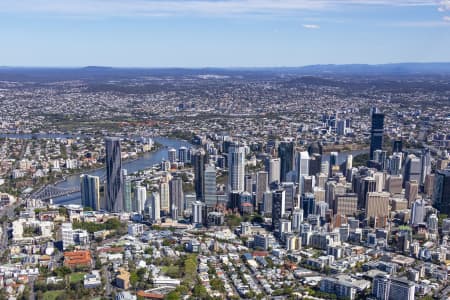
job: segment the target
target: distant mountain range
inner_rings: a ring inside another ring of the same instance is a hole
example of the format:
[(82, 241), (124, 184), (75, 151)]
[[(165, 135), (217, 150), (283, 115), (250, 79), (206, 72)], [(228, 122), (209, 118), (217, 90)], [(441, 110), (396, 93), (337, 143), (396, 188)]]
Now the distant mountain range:
[(121, 68), (97, 66), (89, 66), (81, 68), (49, 68), (43, 67), (39, 68), (17, 67), (0, 67), (0, 80), (21, 81), (31, 81), (84, 80), (112, 80), (126, 78), (132, 78), (148, 76), (167, 76), (176, 77), (185, 76), (218, 75), (249, 77), (267, 77), (292, 75), (331, 76), (417, 76), (425, 75), (440, 76), (450, 76), (450, 62), (444, 62), (442, 63), (402, 63), (371, 65), (370, 64), (314, 65), (299, 67), (236, 68)]

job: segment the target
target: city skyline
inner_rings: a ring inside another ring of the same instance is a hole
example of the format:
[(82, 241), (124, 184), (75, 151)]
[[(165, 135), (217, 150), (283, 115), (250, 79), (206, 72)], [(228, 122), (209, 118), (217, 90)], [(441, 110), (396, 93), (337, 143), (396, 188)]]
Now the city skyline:
[(3, 40), (0, 52), (0, 66), (44, 66), (53, 67), (97, 65), (119, 67), (240, 67), (301, 66), (319, 64), (331, 64), (421, 62), (441, 62), (450, 61), (450, 55), (446, 49), (450, 48), (450, 1), (401, 0), (397, 1), (374, 0), (356, 1), (349, 0), (251, 1), (232, 0), (228, 1), (156, 1), (152, 0), (119, 2), (95, 0), (65, 1), (64, 5), (52, 0), (6, 1), (0, 3), (0, 34)]

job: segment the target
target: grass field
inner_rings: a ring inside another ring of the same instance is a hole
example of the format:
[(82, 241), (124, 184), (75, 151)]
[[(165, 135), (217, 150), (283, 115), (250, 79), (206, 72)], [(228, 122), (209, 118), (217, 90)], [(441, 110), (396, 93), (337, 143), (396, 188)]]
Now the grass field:
[(57, 297), (65, 292), (64, 290), (57, 290), (53, 291), (48, 291), (43, 294), (43, 300), (55, 300)]
[(70, 274), (70, 281), (71, 283), (75, 283), (83, 280), (84, 278), (85, 273), (78, 272)]

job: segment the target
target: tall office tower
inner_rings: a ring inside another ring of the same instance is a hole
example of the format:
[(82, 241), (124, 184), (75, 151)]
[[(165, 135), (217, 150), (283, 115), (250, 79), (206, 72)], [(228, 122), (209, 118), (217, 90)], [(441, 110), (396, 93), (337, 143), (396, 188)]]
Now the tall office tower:
[(385, 173), (381, 172), (375, 172), (373, 176), (375, 180), (376, 184), (376, 190), (377, 192), (381, 192), (384, 190), (385, 186), (385, 181), (386, 181), (385, 177)]
[(145, 208), (145, 204), (147, 201), (147, 191), (145, 187), (141, 186), (136, 186), (134, 193), (134, 204), (133, 211), (134, 211), (141, 214), (144, 210)]
[(299, 193), (300, 195), (305, 192), (304, 191), (304, 177), (309, 175), (309, 165), (310, 157), (308, 153), (309, 152), (304, 151), (303, 152), (299, 152), (297, 153), (296, 164), (297, 181), (299, 189)]
[(419, 185), (417, 181), (413, 180), (414, 181), (410, 181), (406, 182), (405, 187), (405, 197), (408, 202), (408, 208), (410, 208), (411, 207), (413, 202), (416, 201), (418, 195)]
[(322, 163), (320, 154), (312, 154), (311, 156), (310, 154), (309, 169), (309, 175), (312, 176), (316, 176), (320, 173), (321, 169), (321, 163)]
[(175, 163), (177, 159), (177, 154), (176, 149), (172, 148), (169, 148), (168, 151), (168, 159), (171, 164)]
[(310, 193), (307, 193), (301, 196), (301, 202), (303, 211), (303, 215), (305, 219), (306, 218), (311, 214), (314, 214), (315, 212), (315, 199), (314, 195)]
[(276, 183), (280, 183), (280, 158), (271, 158), (269, 161), (269, 166), (268, 170), (269, 176), (269, 184)]
[(303, 179), (303, 188), (302, 192), (305, 193), (313, 193), (314, 191), (315, 181), (315, 177), (313, 176), (304, 176)]
[(292, 216), (292, 230), (295, 232), (300, 232), (301, 225), (303, 222), (303, 212), (300, 207), (296, 207), (293, 211)]
[(374, 178), (372, 177), (364, 177), (366, 178), (362, 178), (361, 183), (360, 189), (358, 195), (358, 208), (362, 209), (366, 207), (367, 201), (367, 196), (369, 192), (375, 192), (376, 190), (376, 182)]
[(279, 144), (278, 151), (278, 155), (280, 159), (280, 182), (285, 182), (287, 178), (287, 174), (295, 168), (293, 168), (294, 156), (294, 143), (292, 142), (282, 142)]
[(355, 215), (357, 211), (357, 207), (358, 199), (357, 195), (353, 193), (345, 193), (347, 194), (336, 195), (334, 203), (333, 213), (336, 215), (354, 216)]
[(430, 174), (426, 176), (424, 186), (424, 192), (426, 196), (431, 198), (433, 193), (434, 184), (435, 174)]
[(131, 212), (132, 210), (131, 188), (131, 180), (127, 175), (127, 170), (125, 169), (122, 170), (123, 182), (123, 207), (125, 212)]
[(336, 181), (329, 181), (326, 183), (325, 196), (325, 202), (328, 203), (329, 207), (333, 208), (334, 206), (335, 197), (338, 195), (341, 195), (346, 193), (346, 187), (344, 184), (335, 182)]
[(440, 211), (441, 214), (450, 214), (450, 169), (440, 171), (436, 171), (435, 175), (435, 179), (433, 195), (433, 206)]
[(372, 218), (380, 218), (387, 217), (389, 213), (389, 198), (390, 194), (386, 192), (379, 193), (377, 192), (368, 192), (367, 195), (367, 200), (365, 209), (366, 211), (366, 217), (367, 219)]
[(403, 151), (402, 144), (403, 146), (402, 140), (395, 140), (393, 143), (393, 147), (392, 152), (395, 153), (401, 153)]
[(337, 123), (336, 131), (337, 135), (338, 135), (342, 136), (346, 134), (346, 121), (344, 120), (338, 120)]
[(407, 181), (411, 181), (414, 180), (418, 182), (420, 182), (421, 172), (421, 160), (417, 157), (412, 154), (407, 156), (405, 163), (404, 170), (404, 180), (403, 185), (405, 185)]
[(431, 174), (431, 154), (429, 149), (427, 148), (425, 149), (423, 149), (421, 155), (421, 175), (419, 184), (423, 187), (425, 183), (426, 176), (430, 174)]
[(348, 156), (347, 154), (347, 157), (345, 165), (345, 174), (343, 175), (347, 176), (350, 171), (352, 170), (353, 166), (353, 155), (349, 154)]
[(178, 149), (178, 161), (184, 163), (188, 163), (188, 149), (185, 147), (183, 146)]
[(106, 202), (106, 210), (110, 212), (122, 212), (123, 208), (123, 186), (122, 165), (120, 145), (120, 140), (117, 138), (109, 138), (111, 137), (105, 139), (105, 143), (106, 155), (105, 159), (106, 165), (106, 189), (105, 194)]
[(204, 178), (204, 197), (205, 201), (204, 201), (208, 211), (213, 209), (216, 206), (217, 202), (217, 196), (216, 175), (216, 170), (214, 166), (215, 165), (208, 165), (205, 167)]
[(263, 211), (264, 215), (271, 215), (272, 213), (272, 192), (270, 191), (268, 191), (264, 193), (263, 198)]
[(315, 205), (315, 214), (319, 216), (323, 220), (325, 220), (327, 212), (328, 212), (329, 208), (328, 204), (325, 202), (316, 202)]
[[(185, 210), (184, 202), (183, 181), (181, 177), (175, 176), (169, 182), (169, 186), (170, 206), (171, 208), (176, 207), (177, 211), (177, 218), (183, 216), (184, 208)], [(173, 214), (171, 218), (174, 218)]]
[(152, 222), (156, 222), (160, 221), (161, 217), (160, 218), (161, 208), (161, 204), (160, 197), (159, 193), (155, 192), (153, 192), (151, 196), (150, 202), (151, 204), (150, 214), (150, 218)]
[(328, 179), (328, 176), (322, 173), (320, 173), (318, 177), (317, 184), (318, 187), (324, 189), (325, 189), (326, 183)]
[(295, 196), (296, 194), (296, 188), (294, 183), (292, 182), (283, 182), (281, 185), (282, 188), (285, 192), (285, 210), (289, 210), (290, 211), (295, 207), (299, 206), (299, 204), (295, 202), (297, 200)]
[(253, 180), (252, 175), (248, 174), (244, 176), (244, 190), (249, 193), (252, 194), (253, 192)]
[(241, 192), (245, 190), (245, 185), (244, 181), (245, 173), (245, 149), (244, 147), (234, 143), (229, 146), (228, 159), (228, 192), (237, 191)]
[(100, 185), (99, 176), (93, 176), (84, 174), (80, 176), (81, 203), (83, 207), (90, 207), (94, 210), (100, 210), (100, 194), (99, 189)]
[(324, 174), (328, 177), (326, 178), (330, 177), (329, 175), (330, 163), (327, 161), (325, 161), (321, 163), (321, 169), (320, 173), (323, 174)]
[(328, 177), (330, 178), (333, 176), (334, 172), (339, 165), (338, 162), (338, 152), (332, 152), (330, 153), (329, 164)]
[(272, 227), (274, 230), (274, 232), (279, 232), (279, 227), (280, 221), (283, 217), (285, 213), (285, 191), (283, 190), (274, 190), (272, 194)]
[(166, 182), (161, 182), (159, 187), (160, 201), (160, 210), (164, 212), (167, 216), (170, 212), (170, 195), (169, 184)]
[(203, 149), (199, 149), (192, 154), (192, 162), (194, 169), (194, 183), (196, 196), (198, 200), (203, 200), (204, 194), (204, 173), (205, 157), (205, 153)]
[(427, 222), (428, 230), (432, 233), (436, 233), (438, 230), (438, 222), (439, 222), (438, 218), (436, 214), (431, 214), (428, 218)]
[(402, 175), (389, 175), (387, 179), (386, 186), (386, 190), (392, 194), (400, 194), (402, 193), (402, 189), (403, 179)]
[(196, 201), (192, 203), (192, 223), (195, 224), (202, 224), (203, 222), (203, 202), (197, 201)]
[(263, 202), (263, 197), (265, 192), (269, 190), (268, 181), (268, 172), (263, 171), (259, 171), (256, 176), (256, 206), (259, 210), (261, 205)]
[(399, 175), (402, 168), (402, 163), (403, 155), (400, 153), (395, 153), (390, 157), (389, 164), (389, 170), (391, 175)]
[(393, 300), (398, 299), (411, 300), (415, 300), (415, 283), (402, 279), (389, 277), (391, 275), (378, 275), (373, 279), (372, 290), (372, 295), (378, 300)]
[(370, 160), (373, 160), (373, 155), (375, 150), (382, 149), (383, 144), (384, 124), (384, 114), (382, 113), (373, 113), (372, 116), (371, 138), (370, 147)]
[(416, 225), (424, 223), (426, 214), (426, 203), (427, 202), (422, 199), (421, 199), (414, 202), (411, 209), (411, 225)]

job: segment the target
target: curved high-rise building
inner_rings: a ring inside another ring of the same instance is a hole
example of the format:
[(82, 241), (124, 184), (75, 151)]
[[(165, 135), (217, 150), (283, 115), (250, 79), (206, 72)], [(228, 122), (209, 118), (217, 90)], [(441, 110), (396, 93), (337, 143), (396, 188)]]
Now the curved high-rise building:
[(106, 156), (105, 160), (106, 166), (106, 188), (105, 192), (106, 204), (106, 210), (110, 212), (123, 212), (123, 187), (122, 164), (121, 157), (120, 142), (119, 138), (109, 137), (105, 139), (105, 144)]

